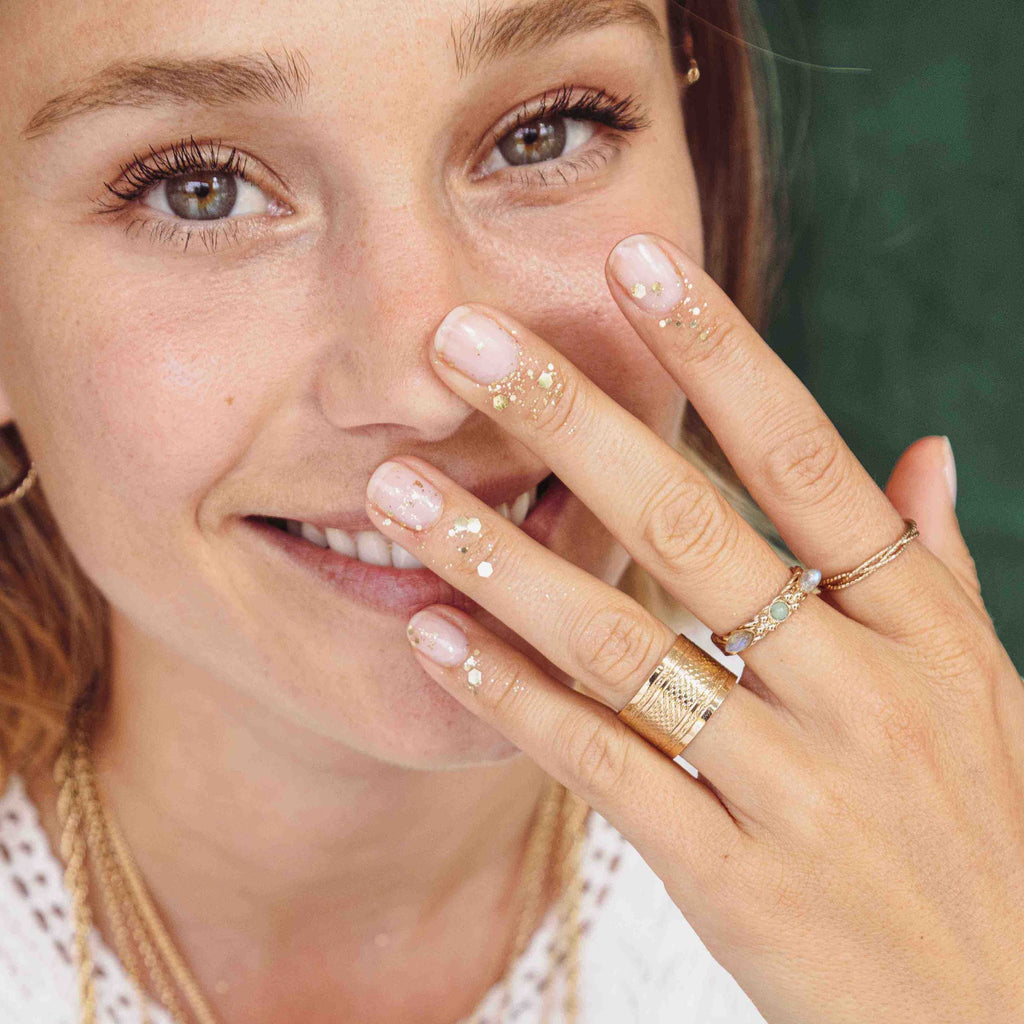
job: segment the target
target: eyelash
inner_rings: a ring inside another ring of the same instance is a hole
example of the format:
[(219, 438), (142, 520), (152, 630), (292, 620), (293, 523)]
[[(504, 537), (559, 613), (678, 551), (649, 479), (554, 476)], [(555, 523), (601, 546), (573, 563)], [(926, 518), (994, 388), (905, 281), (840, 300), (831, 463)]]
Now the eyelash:
[[(628, 135), (648, 127), (651, 123), (637, 99), (631, 93), (619, 98), (601, 89), (590, 88), (574, 99), (575, 85), (563, 84), (550, 96), (546, 92), (538, 105), (525, 101), (509, 120), (490, 133), (494, 145), (526, 123), (555, 117), (594, 122), (605, 125), (604, 147), (590, 147), (573, 152), (569, 157), (543, 161), (537, 164), (502, 168), (485, 177), (505, 176), (515, 179), (518, 188), (527, 189), (539, 179), (541, 187), (552, 187), (541, 168), (547, 164), (557, 171), (564, 185), (569, 183), (565, 171), (576, 172), (576, 181), (584, 169), (598, 170), (624, 145)], [(220, 143), (208, 143), (208, 152), (190, 136), (159, 155), (150, 147), (151, 165), (137, 156), (121, 169), (122, 178), (115, 184), (104, 181), (104, 185), (120, 202), (95, 201), (103, 214), (116, 214), (126, 209), (162, 181), (197, 172), (235, 175), (260, 187), (246, 172), (247, 159), (233, 147), (225, 159), (219, 159)], [(209, 227), (193, 227), (191, 221), (147, 217), (130, 221), (125, 228), (126, 236), (137, 225), (147, 228), (155, 238), (166, 244), (183, 240), (182, 251), (186, 250), (193, 237), (198, 237), (209, 251), (214, 251), (219, 238), (228, 234), (237, 239), (238, 226), (226, 227), (241, 218), (221, 218), (211, 221)]]

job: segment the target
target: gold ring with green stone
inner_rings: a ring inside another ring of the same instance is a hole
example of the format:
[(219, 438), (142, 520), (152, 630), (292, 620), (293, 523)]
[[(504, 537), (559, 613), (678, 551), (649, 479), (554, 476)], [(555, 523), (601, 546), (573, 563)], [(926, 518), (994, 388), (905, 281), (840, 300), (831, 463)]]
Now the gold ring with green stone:
[(821, 571), (807, 568), (797, 565), (790, 567), (790, 579), (779, 593), (755, 617), (725, 634), (712, 633), (711, 640), (725, 654), (741, 654), (784, 623), (807, 597), (820, 592), (818, 586), (821, 581)]

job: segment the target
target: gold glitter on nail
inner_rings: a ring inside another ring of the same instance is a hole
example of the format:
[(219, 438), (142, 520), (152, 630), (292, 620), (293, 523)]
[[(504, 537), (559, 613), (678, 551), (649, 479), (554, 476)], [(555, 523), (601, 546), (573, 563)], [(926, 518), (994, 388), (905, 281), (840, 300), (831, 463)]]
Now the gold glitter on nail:
[(656, 280), (651, 286), (651, 292), (655, 294), (661, 294), (663, 290), (662, 282)]
[(709, 335), (709, 330), (706, 329), (700, 333), (699, 338), (703, 341), (707, 339)]
[(493, 568), (490, 562), (484, 561), (477, 565), (477, 571), (480, 576), (486, 578), (492, 576)]
[(552, 374), (548, 371), (544, 371), (537, 379), (538, 386), (546, 390), (550, 389), (552, 387), (553, 379)]
[(503, 394), (498, 394), (493, 399), (493, 405), (496, 410), (503, 410), (508, 404), (508, 398)]
[(390, 517), (387, 517), (383, 519), (383, 525), (388, 526), (392, 524), (392, 521)]
[(635, 298), (643, 298), (646, 293), (646, 288), (644, 284), (640, 282), (633, 284), (630, 290), (631, 295)]
[(469, 549), (467, 546), (460, 546), (456, 549), (461, 553), (467, 553)]
[(479, 687), (482, 681), (482, 673), (477, 669), (471, 669), (468, 674), (468, 683), (471, 689), (475, 689)]

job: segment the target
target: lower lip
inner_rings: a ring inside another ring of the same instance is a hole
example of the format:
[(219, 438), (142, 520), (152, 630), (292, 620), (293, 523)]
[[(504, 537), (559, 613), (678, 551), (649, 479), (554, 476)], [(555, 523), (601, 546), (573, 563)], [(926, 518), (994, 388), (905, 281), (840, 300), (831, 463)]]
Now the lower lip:
[[(298, 563), (337, 591), (378, 611), (407, 616), (429, 604), (448, 604), (470, 613), (479, 607), (477, 603), (428, 568), (406, 569), (372, 565), (315, 544), (258, 519), (241, 518), (240, 522), (275, 552), (287, 556), (290, 563)], [(554, 479), (519, 529), (540, 543), (545, 544), (571, 491), (559, 480)]]

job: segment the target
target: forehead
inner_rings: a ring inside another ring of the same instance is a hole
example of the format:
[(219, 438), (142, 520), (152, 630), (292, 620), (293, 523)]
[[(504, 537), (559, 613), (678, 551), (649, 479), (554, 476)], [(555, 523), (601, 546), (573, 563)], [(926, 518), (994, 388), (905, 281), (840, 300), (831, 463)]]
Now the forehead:
[[(46, 133), (77, 114), (119, 103), (142, 105), (205, 89), (205, 101), (236, 103), (250, 99), (302, 100), (315, 75), (337, 79), (379, 79), (383, 87), (393, 76), (428, 71), (435, 77), (461, 79), (492, 63), (597, 29), (619, 26), (640, 30), (652, 41), (665, 38), (658, 12), (642, 0), (496, 0), (485, 5), (457, 0), (345, 0), (344, 4), (273, 0), (225, 5), (176, 5), (170, 12), (165, 0), (134, 0), (131, 4), (50, 0), (45, 4), (4, 4), (0, 18), (2, 64), (15, 71), (8, 110), (22, 115), (19, 133), (28, 138)], [(262, 44), (269, 38), (288, 39), (290, 46), (284, 59), (271, 57)]]

